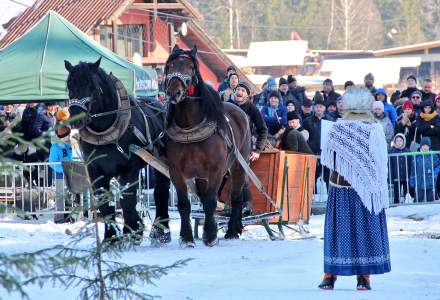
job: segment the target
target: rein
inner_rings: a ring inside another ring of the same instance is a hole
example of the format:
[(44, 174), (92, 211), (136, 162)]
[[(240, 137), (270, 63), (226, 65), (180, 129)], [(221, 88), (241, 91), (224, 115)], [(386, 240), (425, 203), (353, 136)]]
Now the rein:
[[(116, 114), (120, 112), (130, 110), (136, 108), (136, 106), (131, 106), (128, 108), (121, 108), (114, 110), (101, 113), (94, 114), (89, 117), (93, 118), (97, 118), (109, 115)], [(143, 104), (138, 106), (141, 106), (150, 108), (153, 110), (158, 111), (154, 114), (152, 115), (146, 115), (149, 117), (153, 117), (165, 112), (167, 111), (164, 109), (162, 109), (152, 105), (150, 105), (147, 103), (141, 103)]]

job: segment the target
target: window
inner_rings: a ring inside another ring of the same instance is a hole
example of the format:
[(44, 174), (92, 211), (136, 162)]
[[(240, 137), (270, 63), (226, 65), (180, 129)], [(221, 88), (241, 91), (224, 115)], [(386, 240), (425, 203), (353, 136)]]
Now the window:
[[(143, 47), (144, 31), (144, 25), (117, 25), (117, 32), (115, 37), (116, 41), (116, 53), (122, 57), (131, 58), (135, 52), (139, 53), (142, 57), (144, 49)], [(112, 26), (101, 26), (100, 31), (100, 40), (101, 44), (110, 49), (114, 51), (112, 44)]]
[(100, 44), (106, 47), (111, 50), (113, 50), (112, 39), (112, 27), (110, 26), (100, 26), (100, 31), (99, 29), (100, 37)]

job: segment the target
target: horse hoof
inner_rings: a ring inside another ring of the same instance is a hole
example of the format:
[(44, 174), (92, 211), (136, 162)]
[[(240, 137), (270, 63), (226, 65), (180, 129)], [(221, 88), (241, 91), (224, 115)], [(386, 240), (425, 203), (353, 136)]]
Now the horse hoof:
[(149, 236), (151, 240), (151, 244), (156, 247), (163, 245), (164, 245), (171, 242), (171, 235), (170, 230), (166, 228), (164, 229), (153, 226), (152, 228)]
[(217, 237), (212, 241), (210, 241), (210, 242), (204, 239), (203, 241), (205, 245), (206, 246), (211, 247), (215, 246), (219, 244), (219, 239)]
[(181, 238), (179, 241), (179, 244), (182, 249), (191, 248), (195, 248), (195, 245), (194, 241), (183, 241)]
[(239, 239), (239, 235), (240, 234), (236, 233), (227, 232), (225, 235), (225, 239)]

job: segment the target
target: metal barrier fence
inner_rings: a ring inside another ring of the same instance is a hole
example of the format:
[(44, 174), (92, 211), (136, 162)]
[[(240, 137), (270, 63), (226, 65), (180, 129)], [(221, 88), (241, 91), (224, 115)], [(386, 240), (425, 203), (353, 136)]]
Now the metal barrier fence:
[[(390, 153), (388, 155), (388, 179), (390, 206), (418, 203), (427, 203), (439, 201), (440, 196), (440, 183), (438, 179), (438, 175), (440, 171), (440, 151), (430, 151), (426, 152)], [(314, 207), (321, 207), (325, 206), (328, 194), (328, 186), (330, 171), (322, 165), (318, 164), (317, 174), (315, 184), (313, 203)]]
[[(63, 214), (70, 213), (74, 207), (81, 205), (87, 207), (88, 199), (87, 193), (73, 195), (68, 192), (65, 175), (58, 179), (54, 178), (51, 166), (60, 165), (60, 163), (25, 163), (6, 168), (0, 174), (0, 205), (11, 206), (35, 216), (43, 214)], [(440, 151), (435, 152), (389, 153), (388, 160), (389, 172), (388, 177), (390, 206), (418, 203), (438, 202), (440, 191), (440, 183), (437, 176), (440, 171)], [(154, 207), (153, 189), (154, 185), (152, 168), (148, 166), (140, 171), (137, 191), (138, 201), (137, 209), (143, 214), (147, 213), (149, 209)], [(318, 164), (313, 202), (313, 207), (325, 207), (328, 191), (328, 183), (330, 171)], [(120, 196), (118, 184), (115, 180), (110, 186), (115, 199), (114, 204), (118, 208), (118, 200)], [(171, 186), (170, 191), (169, 208), (175, 209), (177, 202), (176, 190)], [(191, 199), (193, 203), (195, 199)]]

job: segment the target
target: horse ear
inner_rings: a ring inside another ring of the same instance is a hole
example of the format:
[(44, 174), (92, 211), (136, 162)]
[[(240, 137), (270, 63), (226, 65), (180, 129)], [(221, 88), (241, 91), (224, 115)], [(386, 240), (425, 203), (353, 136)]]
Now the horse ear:
[(172, 53), (176, 53), (179, 49), (180, 51), (180, 48), (176, 43), (172, 50)]
[(93, 72), (97, 72), (100, 66), (100, 61), (101, 63), (102, 56), (94, 63), (93, 64), (91, 68), (91, 69)]
[(197, 53), (197, 48), (195, 44), (191, 50), (190, 55), (191, 53), (191, 56), (195, 58)]
[(67, 60), (64, 60), (65, 69), (69, 72), (71, 71), (73, 67), (71, 63)]

